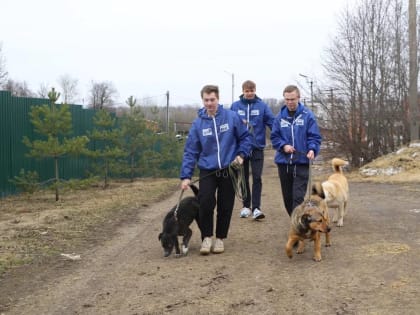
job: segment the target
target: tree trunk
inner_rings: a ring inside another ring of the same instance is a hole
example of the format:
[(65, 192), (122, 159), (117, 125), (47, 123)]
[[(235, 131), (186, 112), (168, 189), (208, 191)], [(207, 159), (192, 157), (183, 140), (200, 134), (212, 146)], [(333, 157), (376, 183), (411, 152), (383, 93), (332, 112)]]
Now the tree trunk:
[(58, 157), (56, 157), (54, 158), (55, 168), (55, 200), (58, 201), (59, 199), (59, 174), (58, 161)]

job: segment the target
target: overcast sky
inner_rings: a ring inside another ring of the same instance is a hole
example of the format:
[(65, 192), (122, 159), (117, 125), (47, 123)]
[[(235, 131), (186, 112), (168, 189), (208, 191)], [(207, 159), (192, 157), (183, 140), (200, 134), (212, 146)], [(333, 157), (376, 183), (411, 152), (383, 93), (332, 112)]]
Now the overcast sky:
[(285, 85), (298, 83), (308, 86), (299, 73), (315, 78), (322, 78), (322, 54), (337, 30), (338, 17), (347, 5), (352, 6), (358, 0), (296, 0), (292, 1), (272, 0), (214, 0), (210, 1), (192, 0), (36, 0), (0, 0), (0, 39), (10, 79), (27, 81), (32, 91), (37, 91), (43, 82), (56, 87), (59, 75), (67, 74), (79, 80), (80, 99), (85, 98), (91, 81), (112, 81), (119, 92), (119, 103), (132, 94), (138, 98), (151, 97), (159, 105), (165, 105), (164, 93), (170, 91), (170, 105), (201, 104), (199, 92), (204, 84), (215, 84), (220, 86), (220, 103), (229, 105), (232, 99), (231, 73), (235, 73), (235, 100), (240, 95), (242, 81), (249, 79), (257, 83), (257, 95), (263, 98), (280, 98)]

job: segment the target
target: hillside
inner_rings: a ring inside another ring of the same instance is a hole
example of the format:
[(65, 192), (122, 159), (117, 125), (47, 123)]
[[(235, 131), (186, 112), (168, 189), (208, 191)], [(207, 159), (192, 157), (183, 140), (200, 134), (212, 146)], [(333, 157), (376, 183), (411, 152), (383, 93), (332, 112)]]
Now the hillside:
[(358, 172), (354, 172), (350, 177), (355, 180), (365, 180), (383, 182), (420, 182), (420, 145), (415, 145), (417, 146), (404, 147), (392, 153), (383, 156), (365, 165), (358, 170)]

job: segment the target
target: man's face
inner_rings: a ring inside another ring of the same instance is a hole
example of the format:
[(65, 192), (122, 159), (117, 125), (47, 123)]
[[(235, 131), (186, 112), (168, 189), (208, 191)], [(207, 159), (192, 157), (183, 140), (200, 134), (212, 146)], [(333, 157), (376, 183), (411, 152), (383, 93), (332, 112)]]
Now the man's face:
[(203, 97), (202, 98), (204, 106), (206, 108), (208, 116), (213, 116), (216, 114), (218, 106), (218, 98), (215, 93), (216, 92), (212, 92), (210, 93), (203, 93)]
[(296, 90), (292, 92), (288, 92), (284, 93), (284, 100), (287, 107), (289, 111), (296, 111), (298, 104), (300, 98)]
[(256, 90), (252, 88), (247, 88), (243, 90), (244, 98), (247, 99), (254, 99), (256, 94)]

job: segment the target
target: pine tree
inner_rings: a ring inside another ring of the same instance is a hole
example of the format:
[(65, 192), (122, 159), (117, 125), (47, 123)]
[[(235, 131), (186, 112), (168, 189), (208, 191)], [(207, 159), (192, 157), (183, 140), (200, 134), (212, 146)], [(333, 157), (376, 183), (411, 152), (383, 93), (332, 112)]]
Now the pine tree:
[(53, 87), (48, 94), (50, 104), (33, 107), (30, 112), (30, 120), (34, 127), (35, 132), (45, 137), (45, 140), (37, 140), (31, 141), (28, 137), (24, 137), (23, 142), (30, 150), (28, 156), (43, 159), (53, 158), (54, 164), (54, 171), (55, 177), (54, 181), (55, 191), (55, 200), (59, 201), (59, 185), (60, 181), (59, 168), (59, 159), (67, 155), (72, 155), (81, 153), (85, 150), (86, 145), (89, 141), (88, 137), (83, 136), (68, 138), (72, 131), (72, 119), (69, 106), (65, 104), (58, 107), (55, 103), (60, 96), (60, 93), (57, 93)]
[(136, 173), (139, 173), (140, 169), (140, 159), (145, 150), (146, 144), (152, 132), (147, 129), (144, 115), (139, 106), (136, 106), (136, 99), (131, 96), (125, 101), (130, 107), (130, 112), (122, 118), (122, 132), (124, 140), (124, 149), (129, 159), (126, 161), (124, 173), (129, 174), (131, 183), (133, 181)]
[(108, 182), (111, 174), (117, 174), (121, 173), (121, 158), (126, 157), (126, 153), (122, 149), (121, 129), (116, 127), (116, 119), (112, 117), (110, 113), (103, 109), (97, 111), (93, 119), (95, 127), (88, 135), (90, 140), (94, 141), (95, 149), (87, 151), (87, 155), (94, 160), (93, 165), (95, 173), (102, 174), (104, 181), (104, 188), (108, 187)]

